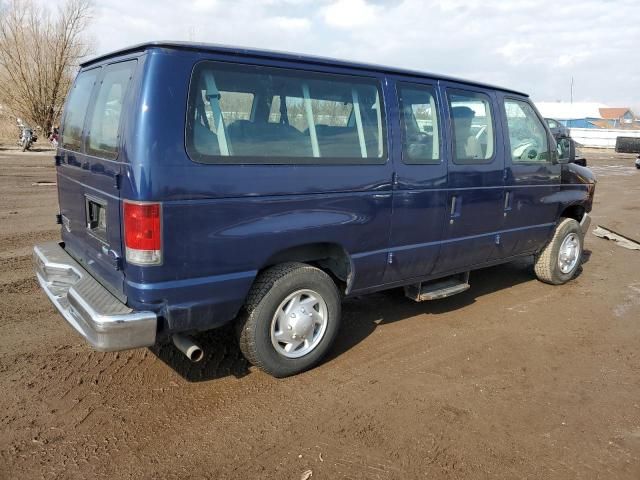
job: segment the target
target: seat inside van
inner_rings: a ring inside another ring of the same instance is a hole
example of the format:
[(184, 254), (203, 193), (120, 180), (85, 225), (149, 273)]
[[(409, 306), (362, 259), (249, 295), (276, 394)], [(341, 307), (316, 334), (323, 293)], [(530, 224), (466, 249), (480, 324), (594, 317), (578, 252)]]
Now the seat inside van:
[(227, 134), (233, 150), (233, 155), (246, 156), (260, 156), (267, 152), (271, 155), (278, 156), (298, 156), (303, 157), (311, 155), (311, 144), (308, 138), (300, 131), (289, 125), (278, 123), (270, 123), (263, 120), (262, 121), (236, 120), (227, 127)]

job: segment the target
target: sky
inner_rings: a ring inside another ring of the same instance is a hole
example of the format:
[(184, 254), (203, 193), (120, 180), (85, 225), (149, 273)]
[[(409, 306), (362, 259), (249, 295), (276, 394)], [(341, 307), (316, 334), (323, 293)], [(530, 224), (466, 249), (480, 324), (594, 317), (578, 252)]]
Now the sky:
[(103, 53), (133, 44), (153, 40), (186, 40), (289, 51), (395, 66), (460, 77), (508, 87), (529, 93), (534, 101), (570, 101), (570, 79), (574, 79), (573, 100), (600, 102), (613, 106), (631, 106), (640, 115), (640, 0), (521, 0), (515, 1), (469, 0), (185, 0), (181, 2), (161, 0), (94, 0), (95, 16), (90, 32), (96, 43), (96, 53)]

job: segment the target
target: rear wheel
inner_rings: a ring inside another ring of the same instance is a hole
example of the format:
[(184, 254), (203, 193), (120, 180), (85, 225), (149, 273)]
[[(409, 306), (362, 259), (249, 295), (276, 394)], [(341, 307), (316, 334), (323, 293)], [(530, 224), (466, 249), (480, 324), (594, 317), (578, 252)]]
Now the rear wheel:
[(306, 264), (298, 263), (287, 263), (267, 269), (256, 280), (250, 292), (243, 311), (238, 319), (238, 332), (240, 348), (247, 360), (275, 377), (283, 377), (295, 374), (310, 368), (318, 363), (331, 346), (338, 330), (341, 310), (340, 295), (331, 277), (321, 270)]
[(551, 240), (537, 257), (534, 268), (537, 278), (546, 283), (557, 285), (565, 283), (574, 277), (580, 266), (582, 257), (583, 245), (583, 238), (579, 223), (575, 220), (570, 218), (564, 218), (557, 226), (553, 236)]

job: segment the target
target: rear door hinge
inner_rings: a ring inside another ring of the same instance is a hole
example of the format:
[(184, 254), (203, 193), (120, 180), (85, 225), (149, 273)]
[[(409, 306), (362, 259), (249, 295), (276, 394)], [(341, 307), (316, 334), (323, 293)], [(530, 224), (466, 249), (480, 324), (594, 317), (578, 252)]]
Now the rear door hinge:
[(387, 259), (387, 263), (389, 264), (393, 264), (394, 259), (394, 255), (393, 252), (388, 252)]
[(119, 271), (123, 269), (122, 257), (113, 250), (109, 249), (108, 245), (104, 244), (101, 249), (102, 253), (109, 261), (115, 269)]
[(114, 176), (114, 184), (115, 188), (119, 190), (120, 189), (121, 181), (121, 175), (120, 173), (116, 173)]
[(397, 172), (393, 172), (392, 177), (392, 185), (393, 187), (397, 187), (398, 183), (398, 177)]

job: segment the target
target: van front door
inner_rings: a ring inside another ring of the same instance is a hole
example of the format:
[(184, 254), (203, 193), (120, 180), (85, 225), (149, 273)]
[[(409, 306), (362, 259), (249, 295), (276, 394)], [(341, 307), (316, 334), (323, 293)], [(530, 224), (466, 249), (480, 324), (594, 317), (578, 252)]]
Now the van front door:
[(503, 96), (500, 103), (503, 108), (504, 122), (507, 139), (505, 143), (506, 173), (502, 242), (497, 254), (502, 257), (531, 253), (542, 247), (552, 234), (558, 213), (561, 170), (561, 165), (553, 161), (552, 152), (553, 144), (541, 118), (527, 98)]
[(439, 258), (434, 273), (455, 273), (486, 262), (490, 259), (500, 238), (500, 230), (502, 226), (504, 195), (504, 150), (501, 146), (504, 140), (493, 91), (460, 86), (448, 82), (444, 85), (449, 119), (449, 135), (447, 203), (444, 215), (443, 235)]

